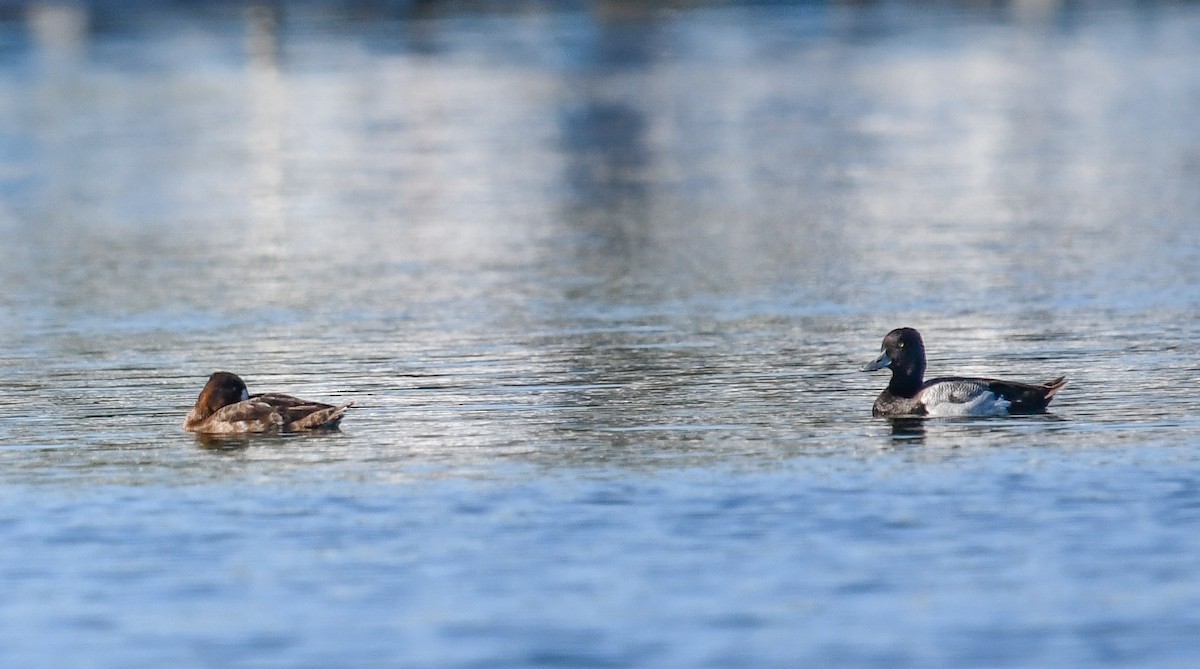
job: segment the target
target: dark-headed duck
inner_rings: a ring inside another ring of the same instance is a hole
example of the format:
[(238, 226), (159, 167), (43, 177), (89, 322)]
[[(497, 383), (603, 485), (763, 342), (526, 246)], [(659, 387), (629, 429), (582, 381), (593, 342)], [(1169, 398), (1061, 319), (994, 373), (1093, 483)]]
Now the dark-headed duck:
[(873, 415), (891, 417), (930, 416), (994, 416), (1010, 414), (1025, 414), (1043, 412), (1054, 396), (1067, 384), (1065, 376), (1041, 383), (1031, 384), (985, 378), (943, 377), (924, 381), (926, 356), (922, 338), (917, 329), (899, 328), (888, 333), (883, 340), (881, 354), (861, 370), (867, 372), (888, 368), (893, 372), (889, 385), (878, 397), (873, 406)]
[(233, 373), (219, 371), (212, 374), (182, 426), (185, 430), (206, 434), (233, 434), (278, 431), (286, 432), (337, 428), (345, 412), (353, 403), (348, 403), (338, 406), (305, 400), (283, 394), (269, 393), (250, 395), (243, 380)]

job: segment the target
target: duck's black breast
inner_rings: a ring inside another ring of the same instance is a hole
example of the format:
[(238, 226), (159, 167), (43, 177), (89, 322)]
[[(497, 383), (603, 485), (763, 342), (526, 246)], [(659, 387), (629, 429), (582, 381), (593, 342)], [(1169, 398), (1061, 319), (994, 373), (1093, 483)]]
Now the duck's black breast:
[(876, 399), (871, 412), (875, 417), (924, 416), (928, 414), (926, 407), (917, 397), (903, 397), (895, 395), (888, 390), (884, 390)]

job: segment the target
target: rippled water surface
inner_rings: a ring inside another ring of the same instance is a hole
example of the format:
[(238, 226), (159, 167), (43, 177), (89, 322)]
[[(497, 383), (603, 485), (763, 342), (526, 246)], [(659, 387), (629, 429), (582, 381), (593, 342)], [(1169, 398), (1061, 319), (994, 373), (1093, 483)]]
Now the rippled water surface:
[[(27, 667), (233, 666), (576, 667), (1192, 667), (1200, 650), (1200, 423), (1196, 409), (1200, 247), (1200, 6), (1190, 3), (1059, 7), (1038, 1), (971, 9), (895, 4), (733, 6), (600, 3), (566, 6), (417, 3), (163, 6), (0, 4), (0, 664)], [(1037, 380), (1067, 373), (1071, 384), (1041, 417), (888, 423), (869, 414), (887, 375), (859, 374), (893, 326), (922, 329), (932, 371)], [(212, 370), (235, 370), (255, 389), (356, 403), (338, 433), (211, 442), (183, 432), (179, 424)]]

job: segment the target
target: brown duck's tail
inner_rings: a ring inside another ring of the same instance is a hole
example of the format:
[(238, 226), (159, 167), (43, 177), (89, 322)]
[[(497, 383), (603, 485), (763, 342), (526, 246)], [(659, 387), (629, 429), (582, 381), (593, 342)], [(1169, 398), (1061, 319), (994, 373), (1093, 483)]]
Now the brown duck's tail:
[(337, 429), (345, 411), (352, 406), (353, 401), (339, 406), (332, 406), (315, 411), (292, 423), (289, 427), (293, 430)]

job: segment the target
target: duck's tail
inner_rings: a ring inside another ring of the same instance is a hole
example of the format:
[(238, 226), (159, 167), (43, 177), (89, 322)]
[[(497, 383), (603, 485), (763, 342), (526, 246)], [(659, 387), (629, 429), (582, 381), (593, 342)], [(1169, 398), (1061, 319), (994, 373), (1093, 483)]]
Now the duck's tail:
[(352, 401), (342, 405), (329, 407), (315, 411), (292, 423), (290, 428), (294, 430), (337, 429), (347, 409), (354, 405)]
[(1068, 384), (1066, 376), (1061, 376), (1057, 378), (1040, 384), (1046, 391), (1045, 397), (1047, 403), (1061, 390)]

